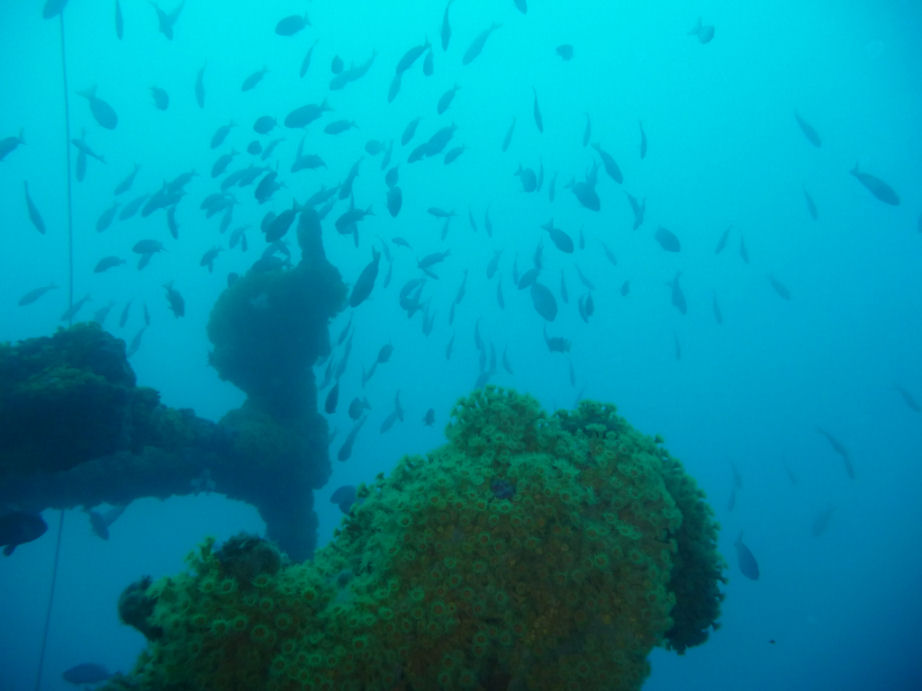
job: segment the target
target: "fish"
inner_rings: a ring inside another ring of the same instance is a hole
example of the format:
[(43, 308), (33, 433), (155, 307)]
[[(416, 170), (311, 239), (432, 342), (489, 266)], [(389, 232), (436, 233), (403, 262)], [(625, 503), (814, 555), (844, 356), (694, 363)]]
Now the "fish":
[(535, 281), (531, 284), (530, 291), (533, 306), (539, 315), (549, 322), (553, 322), (557, 316), (558, 308), (556, 300), (550, 290), (541, 283)]
[(543, 120), (538, 99), (536, 88), (533, 85), (533, 118), (539, 133), (543, 133), (544, 129), (543, 124)]
[(743, 236), (741, 234), (740, 238), (739, 251), (740, 256), (744, 263), (749, 264), (749, 257), (748, 253)]
[(622, 284), (619, 290), (620, 296), (624, 297), (628, 296), (630, 292), (630, 280), (625, 280)]
[(91, 301), (91, 296), (88, 294), (68, 307), (62, 314), (60, 317), (60, 321), (64, 321), (71, 322), (87, 302)]
[(327, 134), (336, 135), (358, 127), (357, 123), (352, 120), (343, 119), (329, 122), (324, 128), (324, 132)]
[[(369, 410), (371, 406), (367, 398), (363, 398), (355, 397), (350, 403), (347, 411), (350, 418), (355, 421), (361, 417), (365, 410)], [(368, 380), (363, 379), (363, 383)]]
[(170, 101), (168, 92), (163, 88), (156, 86), (152, 86), (149, 88), (155, 107), (159, 110), (163, 111), (168, 109)]
[(594, 314), (594, 300), (591, 293), (582, 294), (578, 299), (578, 308), (580, 316), (587, 325), (590, 317)]
[(276, 127), (277, 121), (274, 117), (266, 115), (258, 117), (254, 122), (253, 129), (257, 134), (266, 134)]
[(208, 268), (209, 273), (213, 273), (214, 266), (214, 262), (222, 250), (223, 248), (215, 246), (205, 252), (200, 259), (200, 266), (204, 266)]
[(119, 40), (123, 39), (124, 31), (124, 23), (120, 0), (115, 0), (115, 12), (114, 16), (116, 35)]
[(664, 251), (676, 253), (681, 251), (681, 244), (678, 238), (674, 233), (662, 226), (659, 226), (654, 236), (655, 239)]
[(377, 56), (377, 51), (373, 50), (371, 55), (362, 63), (358, 65), (350, 64), (350, 68), (342, 71), (334, 76), (329, 83), (329, 88), (333, 91), (342, 89), (348, 84), (358, 80), (366, 74), (374, 62)]
[(342, 74), (344, 67), (344, 61), (339, 55), (335, 55), (331, 61), (331, 72), (335, 75)]
[(647, 151), (647, 136), (642, 121), (638, 122), (640, 133), (640, 157), (642, 160), (646, 157)]
[(111, 679), (114, 675), (103, 666), (96, 663), (84, 663), (73, 666), (62, 673), (62, 678), (66, 681), (75, 685), (84, 684), (96, 684)]
[(490, 26), (479, 33), (473, 40), (465, 52), (462, 57), (462, 65), (468, 65), (480, 55), (490, 35), (502, 25), (497, 22), (493, 22)]
[(115, 129), (118, 123), (118, 117), (111, 105), (96, 95), (97, 85), (94, 85), (88, 89), (76, 92), (81, 96), (87, 99), (93, 116), (97, 123), (104, 128), (111, 130)]
[(770, 274), (767, 277), (772, 288), (778, 296), (787, 301), (791, 300), (791, 294), (788, 288), (776, 278)]
[(231, 121), (231, 122), (221, 125), (214, 132), (210, 141), (210, 147), (214, 149), (222, 145), (231, 130), (236, 124), (235, 122)]
[(284, 17), (277, 22), (275, 28), (275, 33), (280, 36), (288, 37), (293, 36), (299, 33), (305, 28), (312, 25), (306, 13), (302, 15), (295, 14)]
[(22, 511), (13, 511), (0, 515), (0, 545), (4, 545), (3, 554), (7, 556), (11, 555), (18, 545), (36, 540), (47, 531), (47, 525), (40, 514)]
[(310, 47), (302, 60), (299, 70), (299, 77), (303, 78), (309, 70), (312, 60), (312, 54), (319, 40), (318, 38)]
[(395, 68), (395, 74), (399, 75), (411, 68), (418, 58), (430, 49), (431, 45), (427, 37), (424, 43), (416, 45), (410, 48), (402, 55)]
[(827, 506), (827, 507), (817, 512), (814, 516), (811, 528), (811, 533), (814, 538), (819, 537), (827, 531), (833, 515), (837, 508), (833, 506)]
[(126, 263), (124, 259), (116, 256), (106, 256), (99, 260), (94, 268), (94, 273), (101, 273)]
[(634, 215), (634, 219), (632, 229), (635, 230), (639, 228), (644, 222), (646, 202), (645, 198), (639, 202), (632, 194), (626, 193)]
[(389, 214), (393, 217), (396, 217), (399, 213), (402, 206), (402, 189), (398, 186), (394, 186), (388, 189), (386, 203)]
[(715, 33), (715, 29), (714, 25), (704, 25), (701, 17), (699, 17), (694, 27), (688, 31), (688, 35), (692, 35), (696, 36), (701, 44), (708, 44), (713, 38)]
[(888, 205), (897, 206), (901, 203), (898, 195), (891, 186), (876, 176), (859, 170), (858, 162), (850, 172), (875, 198)]
[(337, 380), (326, 396), (324, 404), (324, 409), (327, 414), (331, 415), (335, 413), (338, 404), (339, 392), (339, 380)]
[(681, 314), (685, 315), (687, 312), (687, 305), (685, 296), (680, 286), (679, 281), (681, 272), (677, 271), (673, 280), (673, 281), (668, 284), (671, 288), (671, 301), (673, 305)]
[(617, 267), (618, 263), (618, 259), (612, 250), (608, 246), (604, 241), (600, 241), (601, 245), (602, 243), (603, 250), (607, 260), (612, 266)]
[(564, 61), (566, 62), (570, 61), (573, 57), (574, 53), (574, 47), (570, 44), (559, 44), (555, 49), (556, 54)]
[(93, 317), (93, 321), (102, 326), (103, 326), (108, 316), (115, 304), (114, 300), (95, 310)]
[(331, 503), (335, 503), (343, 514), (348, 514), (351, 507), (356, 501), (357, 494), (355, 485), (343, 485), (336, 489), (332, 494), (330, 498)]
[(466, 146), (462, 145), (453, 148), (446, 152), (443, 161), (446, 165), (450, 164), (456, 160), (466, 149)]
[(552, 219), (540, 227), (548, 232), (553, 243), (560, 251), (570, 254), (574, 253), (574, 244), (572, 238), (564, 231), (554, 226)]
[(125, 178), (115, 187), (114, 192), (115, 195), (120, 195), (127, 191), (131, 188), (140, 169), (140, 164), (135, 163), (133, 168)]
[(20, 145), (24, 144), (24, 130), (21, 129), (18, 136), (11, 136), (3, 138), (0, 142), (0, 161), (4, 160), (8, 155), (17, 149)]
[(565, 353), (570, 352), (573, 343), (567, 338), (557, 336), (553, 337), (549, 336), (547, 331), (546, 324), (543, 327), (543, 337), (549, 352)]
[(385, 177), (385, 183), (388, 188), (394, 187), (399, 181), (399, 166), (396, 165), (387, 170)]
[(268, 71), (268, 66), (263, 66), (262, 68), (255, 71), (245, 78), (241, 85), (241, 91), (247, 91), (251, 90), (260, 83)]
[(717, 245), (715, 247), (715, 254), (720, 254), (725, 248), (728, 241), (729, 235), (732, 225), (729, 225), (722, 234), (718, 241)]
[(454, 0), (448, 0), (444, 10), (440, 32), (441, 48), (442, 46), (443, 51), (447, 50), (450, 40), (452, 32), (450, 24), (449, 10)]
[(623, 175), (619, 167), (613, 157), (607, 152), (602, 149), (599, 143), (593, 143), (592, 146), (597, 152), (601, 158), (606, 172), (617, 184), (622, 184), (623, 180)]
[(523, 14), (527, 14), (527, 0), (514, 0), (514, 3), (517, 9)]
[(163, 286), (166, 291), (166, 296), (169, 307), (174, 314), (175, 317), (182, 317), (185, 313), (185, 302), (182, 296), (173, 286), (173, 281), (163, 284)]
[(185, 0), (181, 0), (172, 12), (168, 13), (162, 10), (155, 2), (151, 2), (158, 16), (158, 29), (168, 40), (172, 40), (174, 36), (174, 26), (185, 4)]
[(421, 120), (421, 116), (417, 116), (417, 117), (408, 122), (403, 131), (401, 137), (401, 145), (406, 146), (412, 139), (416, 131)]
[(104, 512), (99, 512), (91, 510), (86, 510), (89, 518), (92, 530), (97, 537), (104, 540), (108, 540), (109, 536), (109, 529), (114, 522), (120, 517), (127, 507), (127, 505), (116, 505)]
[(46, 0), (43, 10), (42, 15), (44, 19), (50, 19), (61, 14), (68, 1), (69, 0)]
[(381, 253), (375, 248), (373, 248), (373, 258), (360, 273), (359, 277), (354, 285), (349, 298), (349, 303), (352, 308), (356, 307), (364, 301), (372, 292), (378, 271)]
[(817, 208), (813, 199), (809, 193), (804, 187), (803, 193), (808, 212), (812, 219), (812, 220), (816, 221), (818, 218), (818, 213)]
[(456, 84), (451, 88), (450, 88), (443, 93), (438, 100), (437, 105), (437, 113), (441, 115), (449, 108), (460, 86)]
[(722, 312), (717, 299), (716, 293), (714, 293), (712, 301), (712, 309), (715, 320), (718, 325), (722, 325), (723, 321), (723, 317)]
[(822, 146), (821, 138), (815, 128), (805, 120), (802, 117), (797, 111), (794, 111), (794, 117), (797, 124), (808, 141), (814, 146), (818, 148)]
[(523, 166), (519, 164), (518, 169), (513, 175), (519, 177), (522, 187), (523, 192), (528, 193), (534, 192), (537, 188), (537, 176), (534, 170)]
[(46, 226), (42, 217), (30, 194), (29, 189), (28, 182), (24, 180), (24, 188), (26, 205), (29, 218), (34, 227), (42, 234), (46, 234)]
[(203, 109), (205, 104), (205, 96), (204, 75), (207, 64), (201, 67), (198, 72), (196, 78), (194, 90), (196, 102), (200, 109)]
[(851, 479), (855, 479), (855, 474), (854, 469), (849, 452), (841, 442), (822, 427), (816, 426), (815, 431), (826, 439), (836, 454), (838, 454), (842, 459), (848, 474)]
[(35, 302), (50, 291), (58, 288), (57, 284), (51, 282), (50, 284), (38, 287), (31, 290), (22, 295), (18, 301), (18, 306), (26, 306)]
[(734, 545), (737, 553), (737, 562), (741, 573), (747, 578), (751, 580), (758, 580), (760, 575), (759, 567), (755, 557), (750, 549), (744, 544), (742, 539), (743, 533), (741, 531)]
[(131, 357), (139, 350), (143, 336), (147, 328), (147, 325), (142, 325), (133, 337), (126, 350), (127, 357)]
[(917, 413), (922, 412), (922, 407), (908, 390), (898, 384), (894, 383), (892, 387), (897, 391), (901, 398), (908, 408)]
[(425, 76), (431, 76), (434, 71), (434, 55), (431, 46), (426, 52), (423, 64), (423, 72)]

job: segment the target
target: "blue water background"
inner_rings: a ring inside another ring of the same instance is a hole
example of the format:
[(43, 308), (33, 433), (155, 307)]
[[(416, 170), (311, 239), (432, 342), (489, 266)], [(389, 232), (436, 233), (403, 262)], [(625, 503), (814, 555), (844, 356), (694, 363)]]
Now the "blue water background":
[[(141, 328), (141, 304), (149, 306), (153, 322), (132, 362), (140, 383), (159, 389), (164, 402), (215, 419), (244, 400), (207, 365), (206, 318), (230, 271), (244, 271), (262, 249), (260, 218), (341, 179), (361, 155), (355, 203), (375, 210), (360, 226), (360, 247), (331, 228), (340, 205), (325, 222), (325, 251), (348, 283), (354, 281), (381, 238), (403, 235), (415, 251), (394, 247), (393, 278), (354, 312), (355, 343), (332, 425), (341, 440), (351, 425), (345, 411), (381, 345), (390, 341), (396, 349), (364, 390), (374, 407), (352, 455), (316, 496), (324, 542), (341, 516), (327, 499), (336, 487), (373, 478), (404, 455), (438, 446), (453, 401), (471, 390), (478, 373), (474, 325), (514, 366), (491, 381), (532, 393), (548, 408), (572, 407), (580, 395), (613, 402), (638, 429), (659, 434), (708, 494), (723, 528), (719, 545), (729, 565), (721, 629), (683, 657), (655, 651), (649, 689), (908, 689), (922, 686), (919, 658), (922, 418), (901, 400), (896, 383), (922, 401), (922, 139), (921, 11), (917, 2), (611, 2), (533, 0), (525, 17), (511, 1), (460, 0), (451, 6), (452, 40), (447, 53), (436, 44), (432, 78), (413, 67), (393, 105), (385, 97), (399, 56), (426, 37), (437, 44), (442, 2), (315, 1), (306, 5), (315, 26), (290, 39), (274, 35), (277, 19), (306, 7), (298, 2), (188, 2), (169, 42), (159, 32), (149, 3), (124, 0), (125, 37), (115, 38), (112, 2), (73, 0), (65, 11), (72, 136), (85, 135), (108, 164), (90, 161), (86, 181), (74, 184), (75, 298), (93, 295), (81, 318), (113, 299), (107, 327), (127, 341)], [(25, 145), (0, 162), (1, 274), (0, 339), (13, 341), (53, 333), (67, 304), (65, 145), (59, 24), (40, 19), (41, 2), (4, 2), (0, 14), (0, 138), (25, 130)], [(114, 603), (125, 585), (142, 575), (174, 574), (201, 538), (264, 530), (256, 510), (213, 494), (133, 502), (104, 543), (92, 535), (83, 512), (67, 511), (43, 688), (62, 689), (61, 670), (88, 659), (127, 671), (144, 643), (140, 635), (118, 623)], [(249, 252), (224, 251), (211, 275), (198, 262), (205, 250), (228, 241), (197, 206), (217, 185), (208, 172), (218, 154), (253, 140), (252, 121), (328, 97), (335, 110), (309, 129), (306, 149), (322, 154), (330, 170), (288, 173), (301, 133), (285, 129), (275, 156), (287, 187), (261, 208), (243, 188), (232, 227), (249, 222)], [(50, 533), (0, 562), (0, 689), (33, 689), (59, 514), (45, 511)], [(168, 238), (163, 212), (116, 223), (101, 234), (93, 226), (135, 161), (143, 166), (127, 200), (193, 168), (200, 173), (179, 206), (180, 239)], [(548, 353), (528, 293), (511, 285), (513, 258), (522, 272), (543, 241), (546, 281), (558, 296), (561, 270), (571, 297), (548, 332), (573, 339), (570, 356)], [(415, 258), (450, 246), (451, 255), (425, 290), (437, 320), (429, 338), (397, 306), (398, 287), (418, 274)], [(601, 212), (583, 210), (564, 184), (583, 175), (597, 157), (580, 143), (587, 112), (597, 140), (625, 171), (623, 189), (600, 171)], [(414, 144), (451, 121), (467, 151), (449, 167), (439, 157), (408, 166), (399, 133), (417, 115), (423, 116)], [(380, 159), (361, 150), (367, 139), (394, 140), (405, 206), (396, 220), (387, 215)], [(359, 62), (379, 53), (366, 78), (328, 94), (331, 58)], [(884, 206), (848, 174), (855, 163), (889, 181), (902, 198), (899, 207)], [(115, 131), (100, 129), (78, 91), (95, 85), (121, 118)], [(758, 583), (740, 576), (733, 544), (741, 530), (762, 567)], [(570, 257), (557, 252), (540, 226), (549, 219), (586, 245)], [(139, 273), (129, 247), (144, 237), (161, 239), (168, 249)], [(461, 67), (461, 55), (474, 36), (494, 20), (502, 23), (473, 64)], [(576, 297), (585, 293), (574, 266), (593, 281), (596, 312), (586, 325), (577, 314)], [(544, 190), (525, 195), (514, 173), (519, 164), (546, 170)], [(850, 478), (816, 425), (839, 437), (853, 456), (857, 478)], [(506, 309), (500, 310), (484, 267), (498, 248)], [(23, 198), (24, 179), (49, 226), (44, 237), (31, 227)], [(378, 431), (399, 388), (408, 419), (385, 434)], [(160, 286), (171, 279), (186, 299), (186, 317), (175, 319)], [(679, 270), (689, 307), (685, 317), (673, 309), (667, 284)], [(683, 251), (667, 255), (652, 238), (659, 224), (679, 235)], [(26, 308), (16, 306), (23, 292), (53, 281), (63, 287)], [(812, 148), (794, 123), (795, 108), (821, 132), (823, 147)], [(625, 191), (647, 199), (646, 222), (635, 232)], [(341, 117), (357, 120), (359, 128), (335, 137), (322, 133), (322, 124)], [(699, 15), (717, 27), (707, 46), (687, 34)], [(812, 518), (827, 505), (837, 507), (826, 534), (811, 536)], [(444, 243), (430, 205), (458, 211)], [(91, 269), (104, 254), (121, 254), (130, 264), (101, 275)], [(446, 316), (466, 268), (471, 274), (453, 326)], [(434, 113), (437, 97), (457, 82), (461, 88), (445, 116)], [(237, 123), (223, 148), (210, 150), (211, 133), (229, 120)], [(154, 110), (148, 89), (156, 83), (172, 96), (167, 112)], [(727, 511), (733, 462), (744, 478), (734, 511)], [(270, 70), (253, 92), (240, 93), (242, 79), (265, 64)], [(192, 86), (205, 64), (206, 108), (196, 106)], [(543, 136), (532, 122), (533, 86), (544, 116)], [(309, 74), (298, 79), (302, 57), (319, 38)], [(518, 120), (509, 152), (499, 146), (514, 115)], [(125, 300), (135, 300), (127, 327), (116, 327)], [(640, 120), (649, 136), (649, 155), (639, 160)], [(769, 273), (790, 288), (785, 302), (770, 287)], [(553, 49), (572, 42), (575, 58), (565, 64)], [(803, 188), (817, 201), (819, 220), (808, 216)], [(717, 239), (732, 224), (729, 245), (715, 256)], [(725, 318), (720, 326), (711, 313), (715, 293)], [(430, 405), (437, 413), (433, 429), (420, 422)], [(346, 311), (330, 327), (335, 339), (349, 318)], [(482, 221), (488, 210), (496, 233), (488, 239)], [(547, 184), (557, 174), (557, 199), (548, 201)], [(617, 267), (605, 259), (601, 240), (618, 256)], [(454, 335), (455, 355), (446, 362), (445, 347)], [(751, 261), (739, 256), (742, 236)]]

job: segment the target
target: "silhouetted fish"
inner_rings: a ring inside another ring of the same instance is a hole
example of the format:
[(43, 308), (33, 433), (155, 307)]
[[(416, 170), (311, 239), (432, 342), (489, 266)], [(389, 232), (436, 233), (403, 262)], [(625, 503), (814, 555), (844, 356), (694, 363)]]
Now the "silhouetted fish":
[(802, 118), (796, 110), (794, 114), (795, 119), (800, 129), (809, 142), (816, 147), (821, 147), (822, 143), (819, 135), (813, 126)]
[(345, 485), (336, 489), (330, 497), (331, 502), (337, 505), (344, 515), (348, 513), (352, 505), (356, 500), (356, 489), (354, 485)]
[(850, 172), (859, 182), (879, 200), (884, 203), (895, 206), (899, 205), (900, 201), (899, 197), (892, 187), (881, 179), (869, 173), (860, 171), (857, 162)]
[(658, 243), (665, 251), (672, 252), (679, 252), (681, 249), (681, 244), (677, 236), (672, 232), (664, 227), (660, 226), (657, 230), (654, 237)]
[(849, 477), (855, 479), (855, 473), (849, 453), (842, 443), (823, 428), (817, 426), (815, 429), (817, 433), (824, 437), (833, 449), (842, 459)]
[(7, 556), (11, 555), (18, 545), (35, 540), (45, 533), (47, 529), (47, 525), (39, 514), (21, 511), (13, 511), (0, 516), (0, 545), (4, 546), (3, 553)]
[(824, 509), (817, 512), (813, 519), (811, 532), (813, 537), (818, 537), (825, 533), (828, 527), (832, 517), (836, 509), (834, 506), (829, 506)]
[(758, 580), (760, 575), (758, 563), (750, 549), (743, 543), (742, 538), (743, 533), (741, 531), (734, 545), (737, 552), (738, 567), (744, 576), (752, 580)]

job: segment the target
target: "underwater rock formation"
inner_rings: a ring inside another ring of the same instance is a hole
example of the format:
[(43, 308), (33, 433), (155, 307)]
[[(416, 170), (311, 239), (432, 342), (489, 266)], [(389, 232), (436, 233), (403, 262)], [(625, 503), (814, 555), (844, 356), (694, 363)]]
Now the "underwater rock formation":
[(716, 549), (717, 526), (700, 490), (657, 440), (639, 434), (609, 406), (585, 401), (574, 411), (546, 415), (533, 398), (489, 387), (457, 403), (447, 430), (448, 443), (425, 457), (405, 457), (389, 476), (359, 489), (358, 499), (330, 544), (317, 551), (312, 561), (293, 565), (265, 541), (240, 535), (216, 550), (211, 539), (189, 558), (189, 572), (131, 586), (149, 614), (129, 622), (147, 635), (148, 644), (130, 678), (105, 688), (288, 689), (638, 689), (649, 672), (646, 656), (657, 644), (680, 652), (705, 641), (719, 614), (724, 565)]

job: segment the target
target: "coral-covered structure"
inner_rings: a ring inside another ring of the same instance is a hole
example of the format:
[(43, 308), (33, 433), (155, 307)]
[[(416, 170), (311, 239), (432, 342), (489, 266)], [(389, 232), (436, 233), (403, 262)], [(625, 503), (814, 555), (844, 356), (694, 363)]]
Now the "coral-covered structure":
[(156, 390), (137, 386), (122, 342), (94, 324), (78, 324), (45, 338), (30, 339), (15, 345), (0, 344), (0, 502), (36, 510), (103, 504), (126, 504), (138, 497), (193, 493), (207, 487), (255, 505), (266, 522), (268, 534), (293, 560), (309, 558), (317, 542), (312, 490), (323, 486), (330, 473), (327, 426), (316, 407), (316, 388), (311, 367), (318, 358), (329, 353), (328, 321), (344, 306), (346, 290), (337, 270), (324, 258), (317, 213), (305, 208), (297, 229), (303, 257), (297, 265), (261, 260), (223, 292), (211, 314), (207, 332), (214, 347), (211, 359), (220, 376), (240, 387), (249, 396), (243, 406), (230, 412), (218, 424), (196, 417), (191, 410), (176, 410), (160, 404)]
[[(700, 490), (657, 440), (638, 433), (609, 406), (585, 401), (574, 411), (546, 415), (532, 398), (489, 387), (459, 402), (447, 429), (448, 443), (425, 457), (405, 457), (391, 474), (363, 488), (336, 537), (307, 563), (290, 564), (265, 541), (240, 535), (217, 550), (209, 540), (191, 557), (188, 573), (134, 586), (131, 623), (147, 634), (149, 643), (130, 678), (109, 685), (111, 689), (637, 689), (648, 674), (647, 655), (658, 644), (680, 652), (705, 641), (719, 614), (724, 565), (716, 550), (717, 526)], [(137, 610), (147, 613), (138, 627)]]
[(36, 510), (108, 503), (124, 504), (140, 496), (162, 497), (194, 491), (195, 480), (208, 467), (220, 465), (227, 454), (226, 435), (213, 423), (195, 416), (190, 410), (172, 409), (160, 403), (157, 391), (137, 385), (125, 353), (125, 342), (108, 334), (92, 322), (58, 330), (53, 336), (25, 340), (15, 345), (0, 344), (0, 503), (14, 504)]

